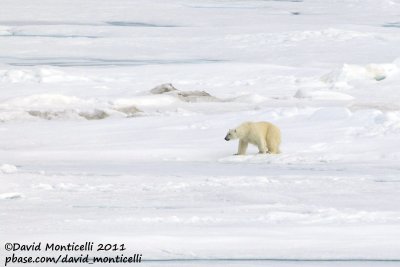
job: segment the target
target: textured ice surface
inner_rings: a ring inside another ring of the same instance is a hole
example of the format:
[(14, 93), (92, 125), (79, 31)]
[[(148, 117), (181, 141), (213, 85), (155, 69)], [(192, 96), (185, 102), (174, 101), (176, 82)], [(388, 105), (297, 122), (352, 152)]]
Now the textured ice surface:
[[(131, 254), (139, 250), (149, 266), (395, 266), (400, 259), (400, 179), (400, 111), (399, 72), (400, 42), (398, 25), (400, 4), (398, 0), (328, 1), (150, 1), (102, 0), (72, 1), (32, 0), (1, 1), (0, 41), (0, 242), (67, 241), (125, 242)], [(283, 141), (280, 155), (258, 155), (256, 147), (250, 146), (246, 156), (235, 156), (237, 143), (223, 141), (226, 131), (242, 122), (270, 120), (281, 128)], [(149, 93), (156, 85), (171, 83), (182, 95), (173, 92), (157, 94)]]

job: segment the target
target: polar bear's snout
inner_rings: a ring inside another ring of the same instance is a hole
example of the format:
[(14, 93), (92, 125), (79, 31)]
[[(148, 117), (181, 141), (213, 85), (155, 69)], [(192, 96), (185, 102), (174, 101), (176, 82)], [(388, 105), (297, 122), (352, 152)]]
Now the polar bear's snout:
[(230, 141), (231, 139), (235, 139), (236, 131), (237, 130), (234, 130), (230, 129), (227, 134), (225, 138), (223, 138), (227, 141)]

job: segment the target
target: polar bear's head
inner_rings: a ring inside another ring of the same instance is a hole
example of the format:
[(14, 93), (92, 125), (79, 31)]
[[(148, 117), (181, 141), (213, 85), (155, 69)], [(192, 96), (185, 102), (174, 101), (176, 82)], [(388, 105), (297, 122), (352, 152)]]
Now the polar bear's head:
[(235, 129), (230, 129), (227, 134), (225, 138), (226, 142), (227, 141), (233, 140), (239, 138), (239, 136), (237, 134), (237, 130)]

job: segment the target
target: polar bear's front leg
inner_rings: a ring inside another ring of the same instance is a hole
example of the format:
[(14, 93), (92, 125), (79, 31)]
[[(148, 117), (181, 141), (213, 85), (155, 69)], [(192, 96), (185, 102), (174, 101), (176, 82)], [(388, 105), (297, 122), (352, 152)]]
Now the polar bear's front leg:
[(242, 141), (244, 140), (239, 140), (238, 153), (235, 155), (245, 155), (246, 153), (247, 148), (248, 146), (248, 142)]

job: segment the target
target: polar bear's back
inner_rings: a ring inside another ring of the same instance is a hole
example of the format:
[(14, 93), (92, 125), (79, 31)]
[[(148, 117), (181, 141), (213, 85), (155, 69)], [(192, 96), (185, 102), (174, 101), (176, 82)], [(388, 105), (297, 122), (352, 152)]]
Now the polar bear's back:
[(280, 129), (275, 125), (270, 122), (262, 121), (258, 122), (245, 122), (243, 123), (237, 128), (242, 136), (243, 137), (252, 143), (261, 137), (267, 140), (275, 142), (278, 146), (281, 142), (281, 136)]
[(262, 121), (260, 122), (254, 122), (252, 123), (250, 122), (251, 127), (256, 129), (254, 130), (256, 131), (265, 134), (265, 137), (267, 137), (271, 135), (278, 135), (280, 138), (280, 130), (277, 126), (270, 122)]

